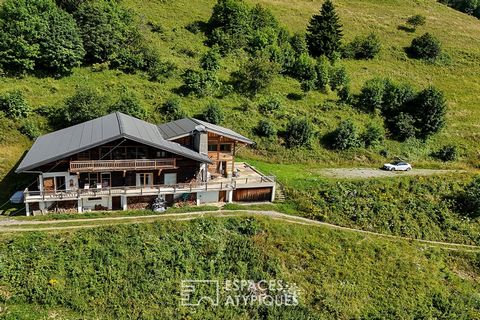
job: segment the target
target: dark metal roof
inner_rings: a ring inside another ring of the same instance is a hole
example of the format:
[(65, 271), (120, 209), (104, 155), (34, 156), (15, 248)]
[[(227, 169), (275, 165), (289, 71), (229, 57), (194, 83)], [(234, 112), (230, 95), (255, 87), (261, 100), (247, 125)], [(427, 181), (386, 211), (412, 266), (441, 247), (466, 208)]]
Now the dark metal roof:
[(206, 156), (173, 142), (164, 139), (157, 126), (124, 114), (117, 112), (99, 118), (44, 135), (38, 138), (20, 164), (16, 171), (18, 173), (34, 169), (40, 166), (72, 155), (118, 139), (125, 138), (198, 161), (203, 162), (211, 163), (211, 160)]
[(184, 118), (164, 124), (158, 126), (159, 130), (164, 138), (168, 140), (172, 140), (180, 138), (186, 136), (191, 135), (199, 126), (203, 126), (207, 131), (214, 133), (248, 144), (253, 144), (253, 141), (238, 133), (230, 129), (226, 128), (213, 124), (200, 120), (193, 118)]

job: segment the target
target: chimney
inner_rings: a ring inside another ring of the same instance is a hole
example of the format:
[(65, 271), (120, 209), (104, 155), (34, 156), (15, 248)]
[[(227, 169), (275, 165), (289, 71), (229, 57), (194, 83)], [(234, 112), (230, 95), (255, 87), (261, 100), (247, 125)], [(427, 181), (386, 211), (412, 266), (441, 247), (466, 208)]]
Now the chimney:
[(194, 136), (194, 149), (201, 154), (208, 155), (208, 134), (204, 126), (203, 125), (199, 125), (195, 127)]

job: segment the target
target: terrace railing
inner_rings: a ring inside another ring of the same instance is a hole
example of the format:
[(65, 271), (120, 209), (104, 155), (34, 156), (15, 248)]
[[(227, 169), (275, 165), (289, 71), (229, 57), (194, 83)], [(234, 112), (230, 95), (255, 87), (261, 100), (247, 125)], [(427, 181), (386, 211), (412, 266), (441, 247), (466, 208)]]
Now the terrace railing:
[(130, 196), (142, 196), (166, 194), (176, 194), (197, 192), (233, 190), (237, 188), (252, 186), (270, 186), (275, 183), (275, 177), (271, 176), (263, 176), (259, 177), (239, 178), (233, 178), (229, 180), (203, 182), (183, 183), (172, 185), (131, 186), (80, 189), (57, 191), (30, 191), (27, 189), (23, 192), (27, 202), (58, 200), (72, 200), (84, 197), (115, 196), (125, 195)]
[(70, 161), (70, 172), (91, 172), (114, 171), (118, 171), (131, 170), (135, 171), (140, 170), (148, 170), (171, 169), (176, 168), (176, 159), (172, 158), (173, 159), (143, 159), (121, 160), (96, 160), (74, 161)]

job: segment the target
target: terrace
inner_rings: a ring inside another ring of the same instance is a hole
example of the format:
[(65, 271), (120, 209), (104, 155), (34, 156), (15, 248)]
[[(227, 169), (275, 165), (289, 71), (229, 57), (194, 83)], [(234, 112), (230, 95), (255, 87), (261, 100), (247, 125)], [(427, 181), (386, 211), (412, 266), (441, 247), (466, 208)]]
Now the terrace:
[(231, 178), (218, 177), (206, 182), (195, 182), (170, 185), (132, 186), (79, 189), (58, 191), (29, 191), (27, 188), (24, 192), (25, 202), (53, 201), (72, 200), (83, 198), (107, 196), (150, 196), (172, 194), (179, 194), (200, 192), (213, 191), (223, 191), (255, 187), (271, 187), (275, 185), (275, 177), (271, 176), (267, 176), (258, 171), (253, 167), (245, 163), (235, 163), (236, 176)]

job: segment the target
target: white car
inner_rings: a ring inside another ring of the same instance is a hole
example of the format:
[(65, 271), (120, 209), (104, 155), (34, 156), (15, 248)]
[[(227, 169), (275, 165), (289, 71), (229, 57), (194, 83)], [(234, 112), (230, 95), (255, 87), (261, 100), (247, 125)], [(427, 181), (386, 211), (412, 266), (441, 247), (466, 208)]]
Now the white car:
[(401, 161), (395, 161), (395, 162), (384, 164), (383, 168), (384, 170), (393, 171), (408, 171), (412, 170), (412, 166), (409, 163)]

